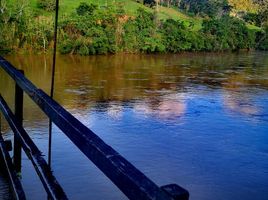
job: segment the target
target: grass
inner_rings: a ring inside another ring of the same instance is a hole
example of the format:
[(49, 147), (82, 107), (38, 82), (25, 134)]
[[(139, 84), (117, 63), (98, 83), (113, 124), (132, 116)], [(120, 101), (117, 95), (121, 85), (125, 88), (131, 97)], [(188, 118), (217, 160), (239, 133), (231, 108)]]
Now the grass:
[(255, 31), (260, 31), (261, 29), (261, 28), (251, 24), (247, 24), (248, 29)]
[[(67, 15), (67, 16), (74, 12), (75, 12), (75, 10), (80, 4), (82, 2), (92, 3), (98, 5), (100, 8), (108, 6), (112, 4), (115, 5), (122, 5), (126, 11), (127, 15), (134, 16), (136, 16), (138, 8), (139, 9), (140, 8), (144, 9), (149, 12), (154, 12), (154, 10), (140, 3), (138, 3), (134, 0), (61, 0), (60, 3), (60, 17), (63, 17)], [(193, 30), (198, 30), (201, 28), (202, 24), (202, 18), (195, 17), (191, 17), (181, 12), (175, 8), (171, 8), (163, 7), (161, 5), (159, 12), (159, 19), (164, 20), (171, 18), (175, 20), (179, 20), (183, 21), (187, 24), (193, 24)], [(43, 11), (42, 9), (38, 9), (37, 4), (37, 0), (30, 0), (30, 8), (32, 9), (39, 15), (49, 16), (50, 15), (54, 13), (52, 13)]]
[[(122, 5), (126, 11), (127, 15), (134, 16), (138, 15), (137, 14), (137, 10), (140, 8), (144, 9), (149, 12), (154, 12), (154, 10), (140, 3), (138, 3), (134, 0), (60, 0), (60, 17), (64, 17), (69, 15), (74, 12), (77, 7), (83, 2), (92, 3), (97, 5), (101, 8), (111, 5)], [(171, 18), (171, 19), (184, 21), (187, 24), (193, 24), (192, 28), (195, 32), (201, 29), (203, 19), (200, 17), (196, 17), (190, 16), (180, 11), (176, 8), (171, 7), (171, 8), (160, 6), (159, 15), (159, 19), (164, 20)], [(47, 12), (42, 10), (37, 7), (37, 0), (30, 0), (30, 8), (32, 9), (39, 15), (49, 16), (53, 14), (54, 13)], [(247, 23), (247, 27), (251, 30), (256, 31), (260, 30), (260, 28), (256, 26)]]
[(184, 21), (189, 24), (190, 23), (194, 24), (193, 25), (193, 29), (195, 30), (197, 30), (201, 29), (202, 25), (202, 18), (195, 17), (191, 17), (178, 10), (174, 9), (175, 8), (160, 7), (160, 13), (159, 15), (160, 19), (166, 19), (171, 18), (176, 20), (180, 20)]

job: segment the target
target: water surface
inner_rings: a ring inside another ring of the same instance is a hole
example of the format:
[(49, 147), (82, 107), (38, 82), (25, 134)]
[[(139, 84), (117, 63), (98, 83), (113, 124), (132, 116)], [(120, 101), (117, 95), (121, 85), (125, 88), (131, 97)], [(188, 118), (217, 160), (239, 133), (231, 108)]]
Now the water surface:
[[(149, 177), (159, 185), (176, 183), (188, 189), (192, 200), (235, 200), (239, 199), (248, 200), (268, 200), (268, 58), (268, 54), (264, 52), (251, 52), (238, 54), (193, 54), (171, 55), (127, 55), (86, 57), (72, 56), (58, 56), (56, 74), (55, 99), (69, 111)], [(57, 178), (65, 190), (70, 199), (126, 199), (124, 195), (84, 156), (79, 151), (55, 126), (53, 132), (53, 169)], [(47, 92), (50, 90), (51, 57), (42, 55), (14, 55), (5, 57), (19, 68), (24, 70), (27, 77), (35, 84)], [(26, 95), (25, 97), (24, 116), (24, 126), (43, 152), (47, 155), (48, 125), (47, 119)], [(22, 182), (29, 199), (40, 199), (40, 193), (45, 195), (36, 176), (33, 172), (24, 154), (23, 161)], [(13, 108), (14, 101), (14, 84), (0, 69), (0, 92)], [(4, 126), (4, 133), (6, 138), (13, 136), (6, 124), (2, 122)]]

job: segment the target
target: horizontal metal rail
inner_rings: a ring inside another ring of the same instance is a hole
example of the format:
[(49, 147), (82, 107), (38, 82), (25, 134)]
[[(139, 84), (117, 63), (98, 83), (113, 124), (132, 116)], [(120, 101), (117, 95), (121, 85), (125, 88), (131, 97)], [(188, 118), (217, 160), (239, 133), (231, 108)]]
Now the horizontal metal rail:
[(0, 94), (0, 109), (2, 112), (4, 116), (15, 135), (17, 135), (21, 145), (24, 151), (29, 159), (32, 163), (45, 189), (50, 199), (67, 199), (67, 198), (63, 190), (52, 173), (50, 168), (43, 157), (42, 153), (34, 143), (26, 132), (23, 128), (18, 122), (14, 115)]
[(4, 58), (0, 57), (0, 65), (15, 81), (29, 96), (44, 112), (80, 150), (115, 184), (129, 199), (138, 200), (156, 200), (179, 199), (174, 197), (168, 193), (168, 190), (160, 188), (111, 147), (102, 140), (93, 132), (79, 121), (45, 93), (41, 90), (37, 88), (14, 67), (7, 61)]
[(14, 199), (19, 200), (26, 200), (25, 194), (22, 187), (21, 183), (18, 177), (17, 176), (15, 169), (9, 154), (6, 148), (6, 144), (0, 132), (0, 160), (4, 163), (0, 163), (3, 164), (5, 167), (5, 169), (7, 172), (10, 183), (10, 186), (12, 190)]

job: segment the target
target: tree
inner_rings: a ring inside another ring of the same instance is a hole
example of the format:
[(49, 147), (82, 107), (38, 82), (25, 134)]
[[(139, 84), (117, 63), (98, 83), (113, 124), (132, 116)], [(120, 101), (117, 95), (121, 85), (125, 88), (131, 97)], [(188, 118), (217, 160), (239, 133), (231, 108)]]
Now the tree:
[(221, 16), (229, 13), (229, 12), (231, 8), (228, 3), (227, 0), (201, 0), (203, 1), (197, 0), (181, 0), (180, 4), (180, 8), (188, 12), (192, 13), (196, 15), (207, 15), (211, 17), (216, 16)]
[(255, 35), (250, 32), (246, 25), (243, 21), (233, 17), (225, 16), (225, 17), (218, 19), (213, 19), (205, 20), (203, 23), (201, 32), (202, 31), (207, 39), (207, 46), (209, 46), (213, 49), (210, 50), (225, 50), (232, 49), (230, 50), (246, 49), (254, 47), (254, 45)]
[(230, 6), (237, 11), (242, 11), (250, 13), (256, 13), (257, 9), (258, 9), (258, 5), (252, 0), (228, 0)]
[(90, 5), (84, 2), (82, 2), (76, 9), (77, 14), (82, 16), (83, 15), (88, 15), (86, 14), (90, 15), (94, 13), (93, 12), (97, 9), (97, 6), (93, 4), (90, 4)]
[(256, 0), (256, 2), (258, 5), (258, 11), (260, 24), (261, 26), (265, 26), (268, 25), (268, 0), (258, 0), (258, 1)]
[(192, 45), (191, 39), (189, 38), (190, 34), (189, 30), (186, 29), (186, 27), (183, 22), (179, 21), (176, 21), (172, 19), (169, 19), (163, 23), (162, 31), (164, 36), (164, 41), (167, 51), (175, 53), (182, 51), (190, 50)]
[(147, 6), (152, 7), (156, 5), (156, 0), (144, 0), (143, 3), (145, 5), (149, 5)]

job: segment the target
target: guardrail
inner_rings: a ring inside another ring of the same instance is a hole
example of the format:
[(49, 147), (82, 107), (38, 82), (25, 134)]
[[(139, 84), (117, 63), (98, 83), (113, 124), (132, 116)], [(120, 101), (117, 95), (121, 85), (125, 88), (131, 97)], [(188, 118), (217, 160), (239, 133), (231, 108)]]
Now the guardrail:
[(11, 170), (20, 171), (21, 159), (21, 148), (23, 149), (35, 168), (46, 191), (50, 199), (67, 199), (63, 190), (55, 178), (46, 162), (43, 158), (41, 153), (23, 128), (22, 124), (23, 92), (25, 92), (40, 108), (80, 150), (130, 199), (137, 200), (166, 200), (170, 199), (179, 200), (186, 200), (190, 197), (188, 191), (175, 184), (159, 187), (111, 147), (102, 140), (93, 132), (74, 117), (55, 101), (40, 89), (36, 88), (26, 77), (6, 60), (0, 56), (0, 67), (16, 82), (15, 93), (15, 114), (12, 113), (5, 101), (0, 94), (0, 109), (14, 133), (14, 167), (6, 166)]

